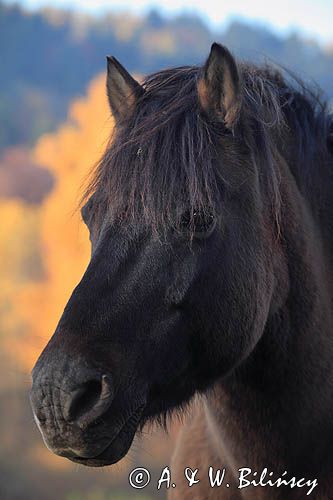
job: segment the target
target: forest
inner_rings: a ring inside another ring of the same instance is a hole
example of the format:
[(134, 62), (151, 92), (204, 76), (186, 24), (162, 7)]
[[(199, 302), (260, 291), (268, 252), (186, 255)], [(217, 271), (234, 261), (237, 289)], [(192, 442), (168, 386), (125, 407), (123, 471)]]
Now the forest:
[(65, 118), (68, 105), (74, 96), (83, 95), (89, 81), (105, 68), (105, 56), (111, 54), (118, 58), (130, 71), (143, 74), (173, 65), (200, 64), (204, 59), (212, 40), (224, 43), (239, 57), (253, 61), (272, 61), (296, 72), (306, 81), (313, 80), (317, 82), (329, 98), (333, 98), (333, 34), (332, 46), (322, 47), (314, 40), (303, 39), (295, 33), (285, 37), (279, 36), (263, 26), (236, 21), (230, 23), (225, 30), (214, 32), (201, 18), (184, 14), (171, 18), (165, 18), (157, 10), (153, 10), (144, 17), (137, 17), (130, 13), (115, 14), (111, 12), (103, 17), (93, 17), (82, 13), (58, 10), (50, 8), (32, 12), (25, 11), (19, 6), (10, 6), (0, 1), (0, 63), (1, 67), (0, 90), (0, 147), (21, 144), (32, 144), (41, 133), (52, 130)]

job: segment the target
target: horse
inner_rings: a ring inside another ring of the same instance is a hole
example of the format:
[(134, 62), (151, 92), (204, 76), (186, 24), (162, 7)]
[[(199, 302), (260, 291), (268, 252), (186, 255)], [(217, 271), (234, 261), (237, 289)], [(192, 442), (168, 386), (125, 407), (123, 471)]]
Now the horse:
[[(236, 60), (227, 48), (214, 42), (204, 65), (163, 69), (148, 76), (139, 84), (114, 57), (107, 57), (107, 96), (116, 123), (104, 153), (96, 166), (81, 205), (82, 217), (90, 232), (91, 259), (82, 278), (69, 299), (55, 331), (32, 371), (31, 401), (34, 417), (49, 450), (85, 466), (100, 467), (119, 462), (127, 453), (134, 438), (147, 422), (166, 423), (171, 415), (188, 413), (169, 470), (174, 485), (168, 489), (171, 499), (297, 499), (313, 493), (316, 499), (332, 498), (333, 480), (333, 278), (333, 121), (327, 101), (302, 81), (272, 64), (256, 65)], [(222, 484), (211, 484), (218, 467)]]

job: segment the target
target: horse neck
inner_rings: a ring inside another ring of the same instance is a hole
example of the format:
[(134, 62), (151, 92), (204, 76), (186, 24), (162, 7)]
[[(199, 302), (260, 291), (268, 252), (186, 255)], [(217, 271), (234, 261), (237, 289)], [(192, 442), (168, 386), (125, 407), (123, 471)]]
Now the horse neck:
[(290, 171), (284, 171), (282, 177), (282, 226), (283, 250), (287, 264), (289, 287), (284, 304), (268, 317), (263, 335), (249, 358), (225, 379), (218, 381), (213, 391), (207, 395), (206, 402), (207, 425), (218, 430), (221, 440), (220, 444), (231, 461), (241, 466), (251, 463), (258, 466), (287, 467), (299, 470), (312, 468), (312, 473), (319, 464), (332, 465), (333, 423), (333, 337), (332, 290), (333, 276), (332, 267), (325, 240), (325, 233), (321, 229)]

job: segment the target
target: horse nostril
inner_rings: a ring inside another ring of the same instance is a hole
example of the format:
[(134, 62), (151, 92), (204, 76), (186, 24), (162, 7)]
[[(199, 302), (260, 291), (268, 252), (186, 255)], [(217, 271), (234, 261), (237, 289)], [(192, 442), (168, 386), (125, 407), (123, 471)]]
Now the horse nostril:
[(67, 400), (64, 405), (64, 418), (70, 422), (75, 422), (81, 427), (85, 427), (100, 417), (109, 407), (113, 399), (113, 389), (110, 378), (106, 375), (102, 375), (101, 379), (94, 379), (87, 381), (69, 394)]
[(84, 386), (74, 391), (71, 395), (69, 403), (69, 420), (76, 420), (93, 408), (97, 404), (100, 397), (101, 389), (101, 385), (100, 381), (96, 380), (93, 380), (86, 382)]

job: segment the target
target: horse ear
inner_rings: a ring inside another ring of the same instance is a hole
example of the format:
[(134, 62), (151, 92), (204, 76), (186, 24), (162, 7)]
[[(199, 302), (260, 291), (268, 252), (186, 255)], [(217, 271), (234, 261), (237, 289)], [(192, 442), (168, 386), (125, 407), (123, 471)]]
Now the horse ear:
[(128, 118), (133, 113), (138, 99), (144, 92), (143, 88), (126, 70), (118, 61), (114, 56), (107, 56), (107, 92), (110, 108), (116, 120), (120, 120)]
[(210, 54), (204, 66), (198, 82), (198, 97), (201, 108), (209, 115), (213, 115), (213, 118), (223, 121), (228, 128), (232, 129), (236, 122), (239, 114), (241, 102), (241, 91), (240, 78), (236, 63), (233, 57), (225, 47), (217, 43), (213, 43)]

